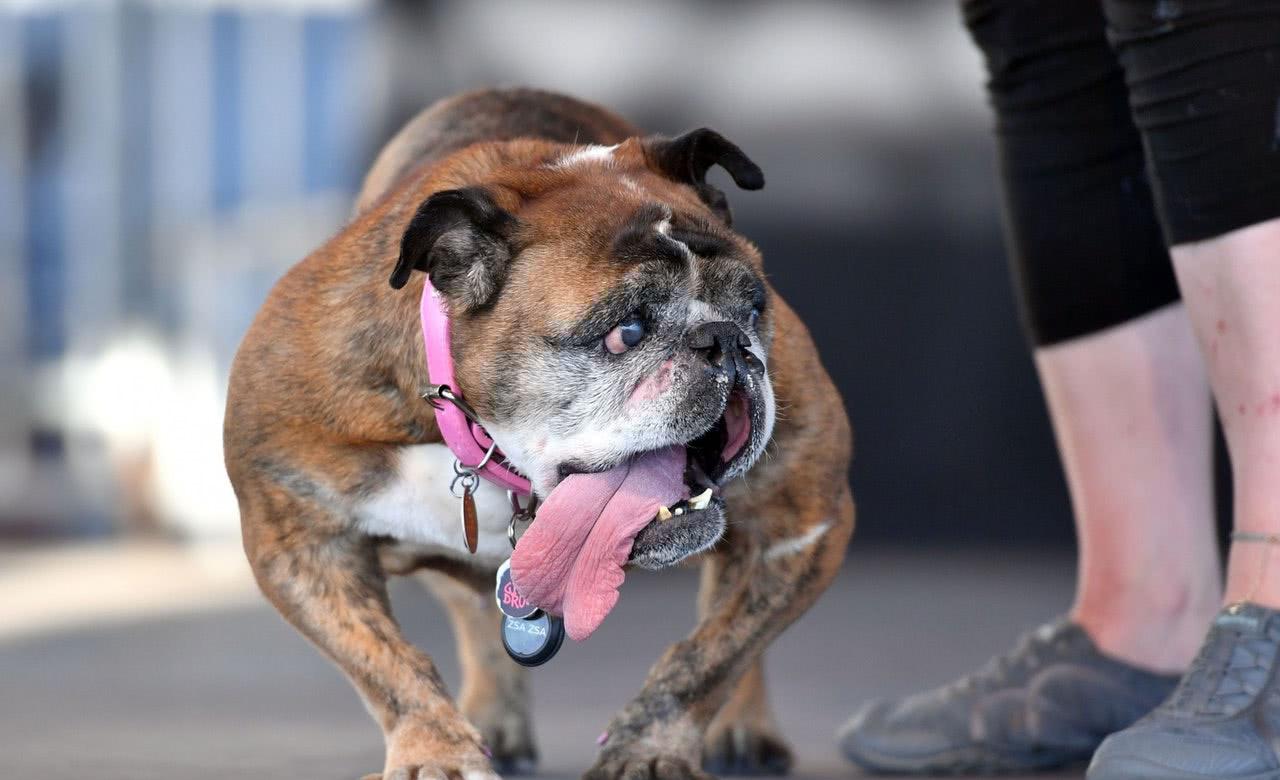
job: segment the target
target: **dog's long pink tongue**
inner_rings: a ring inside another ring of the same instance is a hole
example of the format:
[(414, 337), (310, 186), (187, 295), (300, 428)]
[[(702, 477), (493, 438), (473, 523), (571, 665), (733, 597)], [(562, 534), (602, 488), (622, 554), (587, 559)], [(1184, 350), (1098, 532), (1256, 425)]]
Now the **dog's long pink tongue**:
[(683, 478), (686, 461), (685, 447), (675, 446), (650, 452), (605, 472), (571, 475), (562, 480), (539, 507), (537, 517), (519, 541), (511, 559), (512, 578), (521, 595), (544, 610), (563, 615), (567, 634), (574, 640), (584, 639), (595, 631), (616, 603), (634, 537), (654, 518), (659, 507), (669, 505), (687, 496)]

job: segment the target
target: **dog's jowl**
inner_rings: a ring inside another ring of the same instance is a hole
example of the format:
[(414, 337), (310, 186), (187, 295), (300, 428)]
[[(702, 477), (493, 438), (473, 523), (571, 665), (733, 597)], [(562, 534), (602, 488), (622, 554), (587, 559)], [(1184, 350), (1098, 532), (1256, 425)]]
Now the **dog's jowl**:
[[(246, 552), (263, 592), (288, 620), (346, 673), (385, 732), (384, 779), (479, 777), (532, 768), (536, 759), (523, 669), (504, 654), (493, 595), (496, 570), (508, 558), (515, 593), (563, 622), (569, 638), (582, 640), (607, 618), (628, 566), (659, 569), (698, 554), (703, 569), (698, 626), (657, 660), (643, 687), (610, 723), (591, 777), (694, 777), (710, 770), (781, 773), (792, 760), (767, 708), (760, 661), (766, 645), (813, 602), (837, 571), (853, 527), (853, 505), (846, 477), (852, 439), (843, 406), (803, 325), (768, 283), (757, 247), (733, 230), (725, 194), (707, 182), (707, 170), (718, 165), (740, 189), (760, 189), (764, 175), (739, 148), (709, 129), (674, 137), (648, 136), (604, 109), (550, 93), (512, 90), (470, 93), (437, 104), (419, 115), (385, 147), (367, 178), (350, 225), (280, 279), (252, 324), (233, 365), (225, 427), (226, 465), (239, 499)], [(405, 641), (389, 609), (385, 578), (418, 571), (447, 606), (463, 660), (464, 679), (457, 702), (448, 695), (429, 657)], [(513, 509), (504, 488), (519, 483), (538, 505), (513, 552), (507, 533)], [(485, 446), (493, 464), (479, 467), (455, 456), (459, 434)], [(458, 479), (470, 466), (479, 472), (464, 485), (475, 512), (460, 522)], [(453, 382), (444, 395), (433, 377), (446, 357)], [(427, 313), (433, 304), (448, 330), (433, 334)], [(446, 408), (468, 416), (455, 426), (445, 418)]]

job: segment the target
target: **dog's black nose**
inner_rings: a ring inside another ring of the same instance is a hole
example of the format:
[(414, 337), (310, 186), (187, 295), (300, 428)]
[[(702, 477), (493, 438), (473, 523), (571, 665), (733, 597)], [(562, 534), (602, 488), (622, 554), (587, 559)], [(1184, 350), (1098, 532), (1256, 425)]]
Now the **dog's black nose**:
[(693, 349), (703, 354), (712, 366), (728, 376), (731, 386), (734, 382), (738, 371), (745, 370), (742, 353), (751, 343), (749, 338), (738, 325), (728, 321), (716, 321), (701, 324), (690, 330), (687, 337), (687, 343)]

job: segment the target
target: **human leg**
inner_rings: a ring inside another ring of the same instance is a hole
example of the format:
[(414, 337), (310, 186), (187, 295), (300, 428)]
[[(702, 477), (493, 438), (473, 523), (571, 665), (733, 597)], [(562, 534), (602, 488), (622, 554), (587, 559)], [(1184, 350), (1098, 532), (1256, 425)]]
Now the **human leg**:
[(969, 0), (964, 6), (967, 24), (987, 58), (997, 125), (1009, 249), (1023, 308), (1062, 452), (1082, 542), (1079, 593), (1071, 620), (1053, 624), (1025, 637), (1015, 650), (951, 685), (897, 701), (875, 702), (862, 708), (840, 732), (848, 758), (869, 769), (913, 772), (1030, 769), (1083, 760), (1107, 733), (1125, 727), (1157, 704), (1172, 687), (1173, 679), (1147, 670), (1171, 670), (1186, 664), (1219, 593), (1217, 562), (1210, 544), (1209, 408), (1193, 340), (1176, 300), (1178, 295), (1146, 182), (1142, 145), (1130, 118), (1123, 75), (1105, 38), (1101, 9), (1090, 3)]
[(1227, 606), (1215, 620), (1198, 656), (1170, 699), (1138, 724), (1105, 740), (1089, 771), (1093, 780), (1221, 778), (1280, 778), (1276, 736), (1280, 731), (1280, 682), (1275, 674), (1280, 647), (1280, 572), (1272, 569), (1273, 558), (1280, 557), (1280, 530), (1280, 279), (1280, 45), (1280, 3), (1273, 0), (1203, 0), (1175, 3), (1135, 0), (1106, 0), (1111, 37), (1127, 73), (1132, 107), (1154, 175), (1158, 204), (1182, 293), (1205, 358), (1232, 462), (1236, 529), (1248, 537), (1234, 544), (1228, 565)]

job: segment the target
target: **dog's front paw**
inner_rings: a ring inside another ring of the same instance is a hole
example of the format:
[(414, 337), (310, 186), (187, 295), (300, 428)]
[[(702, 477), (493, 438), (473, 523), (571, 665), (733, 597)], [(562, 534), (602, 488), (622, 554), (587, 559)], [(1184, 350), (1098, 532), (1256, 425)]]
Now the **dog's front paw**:
[(709, 729), (705, 739), (702, 765), (707, 771), (717, 774), (735, 776), (773, 776), (789, 774), (793, 761), (791, 750), (783, 738), (773, 729), (752, 724), (734, 723), (716, 723)]
[(696, 762), (674, 757), (643, 752), (622, 751), (607, 751), (601, 755), (593, 767), (585, 773), (583, 780), (685, 780), (714, 780), (713, 776), (699, 768)]
[(430, 765), (402, 766), (380, 773), (365, 775), (361, 780), (460, 780), (501, 780), (500, 776), (488, 770), (471, 770), (463, 771), (440, 764)]
[(699, 758), (701, 731), (686, 717), (678, 715), (661, 720), (651, 718), (650, 714), (661, 711), (674, 712), (672, 705), (662, 707), (641, 701), (628, 706), (613, 722), (603, 737), (601, 753), (594, 765), (584, 776), (584, 780), (703, 780), (713, 780), (712, 776), (701, 769)]
[(459, 716), (438, 722), (409, 720), (399, 725), (387, 735), (386, 763), (382, 772), (364, 776), (363, 780), (502, 780), (495, 771), (481, 745), (479, 735), (473, 727)]

